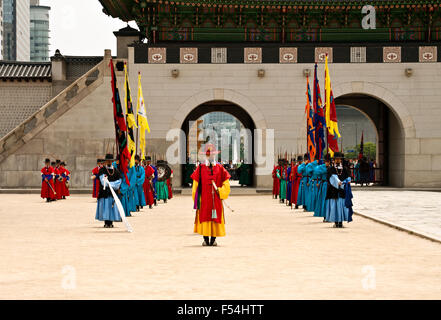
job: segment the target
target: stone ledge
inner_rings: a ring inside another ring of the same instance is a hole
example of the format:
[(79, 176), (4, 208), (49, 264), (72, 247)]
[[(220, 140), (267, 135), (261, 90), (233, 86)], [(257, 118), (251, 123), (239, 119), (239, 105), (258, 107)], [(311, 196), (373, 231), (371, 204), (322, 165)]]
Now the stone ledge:
[(390, 222), (377, 217), (371, 216), (373, 215), (363, 214), (358, 212), (354, 212), (354, 214), (358, 215), (363, 217), (374, 221), (388, 226), (396, 229), (402, 231), (406, 232), (412, 235), (415, 235), (422, 238), (439, 243), (441, 243), (441, 238), (437, 238), (436, 236), (430, 235), (421, 231), (418, 231), (409, 227)]

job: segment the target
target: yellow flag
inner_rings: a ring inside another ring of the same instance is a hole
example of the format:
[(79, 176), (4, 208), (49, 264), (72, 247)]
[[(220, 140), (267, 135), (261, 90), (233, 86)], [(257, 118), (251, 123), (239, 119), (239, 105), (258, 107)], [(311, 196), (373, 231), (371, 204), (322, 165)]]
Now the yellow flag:
[[(335, 112), (336, 111), (331, 109), (333, 108), (335, 109), (335, 103), (333, 106), (331, 103), (331, 82), (328, 65), (328, 57), (326, 54), (325, 63), (325, 112), (326, 126), (330, 135), (335, 136), (341, 137), (338, 128), (338, 123), (335, 121), (331, 120), (331, 110), (334, 114)], [(336, 119), (336, 113), (332, 116)]]
[(144, 160), (145, 158), (145, 133), (146, 129), (150, 134), (150, 130), (147, 118), (146, 108), (143, 96), (141, 81), (141, 75), (139, 72), (138, 77), (138, 89), (137, 110), (137, 114), (139, 127), (140, 141), (141, 159)]
[(124, 67), (125, 71), (125, 86), (124, 84), (125, 91), (125, 95), (126, 117), (128, 137), (128, 149), (131, 155), (129, 166), (130, 168), (134, 166), (135, 162), (136, 148), (135, 138), (134, 127), (138, 127), (136, 123), (135, 117), (134, 115), (130, 88), (126, 63)]

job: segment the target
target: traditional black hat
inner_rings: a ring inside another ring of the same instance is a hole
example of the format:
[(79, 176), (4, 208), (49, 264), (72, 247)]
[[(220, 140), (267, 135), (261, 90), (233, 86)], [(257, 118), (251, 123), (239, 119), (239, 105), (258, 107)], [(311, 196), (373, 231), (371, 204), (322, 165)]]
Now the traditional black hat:
[(307, 153), (305, 153), (303, 158), (304, 160), (309, 159), (309, 154)]
[(50, 159), (48, 158), (46, 158), (45, 161), (45, 163), (50, 163)]
[(303, 156), (299, 155), (297, 158), (297, 161), (303, 161)]
[(57, 159), (56, 162), (58, 164), (62, 163), (61, 162), (61, 160)]
[(140, 160), (140, 156), (139, 155), (135, 155), (135, 160), (141, 161)]
[(344, 159), (344, 154), (341, 152), (335, 152), (334, 154), (334, 158), (337, 158)]
[(103, 162), (103, 160), (98, 158), (97, 161), (97, 163), (99, 163)]
[(112, 161), (117, 160), (115, 159), (113, 154), (106, 154), (104, 161)]
[(147, 161), (151, 161), (151, 156), (147, 156), (146, 159)]

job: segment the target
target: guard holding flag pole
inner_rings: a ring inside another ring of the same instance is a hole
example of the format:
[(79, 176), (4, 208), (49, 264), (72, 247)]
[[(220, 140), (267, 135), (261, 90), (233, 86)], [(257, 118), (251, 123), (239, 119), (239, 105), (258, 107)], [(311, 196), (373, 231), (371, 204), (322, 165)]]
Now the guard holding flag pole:
[(122, 181), (120, 171), (111, 164), (115, 160), (112, 154), (106, 154), (105, 159), (105, 164), (99, 171), (98, 175), (100, 182), (97, 206), (96, 213), (96, 220), (105, 221), (104, 228), (113, 228), (113, 221), (121, 221), (120, 214), (118, 211), (118, 209), (109, 187), (104, 189), (105, 184), (103, 179), (106, 177), (110, 183), (111, 186), (114, 190), (118, 190), (120, 186)]
[(192, 192), (194, 204), (194, 209), (196, 209), (196, 214), (194, 226), (194, 232), (203, 236), (203, 246), (217, 246), (216, 238), (225, 236), (225, 222), (223, 205), (222, 200), (227, 199), (230, 192), (230, 185), (229, 183), (230, 175), (224, 167), (216, 162), (213, 155), (220, 153), (215, 150), (213, 144), (205, 144), (205, 153), (206, 159), (204, 163), (199, 164), (191, 176), (193, 183)]

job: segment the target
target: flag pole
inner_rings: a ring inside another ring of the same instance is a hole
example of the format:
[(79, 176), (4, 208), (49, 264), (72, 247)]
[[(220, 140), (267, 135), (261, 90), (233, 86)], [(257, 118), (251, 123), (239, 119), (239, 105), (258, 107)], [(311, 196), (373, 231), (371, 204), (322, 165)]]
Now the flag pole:
[(135, 116), (136, 114), (135, 120), (137, 125), (136, 132), (136, 140), (135, 144), (136, 146), (135, 151), (135, 155), (139, 154), (138, 153), (138, 149), (139, 133), (138, 113), (139, 95), (139, 81), (140, 71), (138, 71), (138, 85), (137, 102), (137, 106)]

